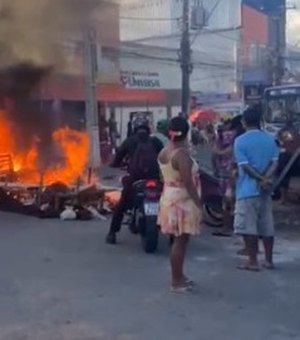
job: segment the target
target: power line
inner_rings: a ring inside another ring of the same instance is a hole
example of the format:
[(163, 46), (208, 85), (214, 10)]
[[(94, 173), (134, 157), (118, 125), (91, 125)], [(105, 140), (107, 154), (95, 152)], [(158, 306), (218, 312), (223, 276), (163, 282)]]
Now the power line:
[(228, 75), (228, 73), (225, 74), (224, 72), (223, 74), (213, 75), (213, 74), (209, 76), (198, 78), (191, 79), (192, 82), (200, 82), (213, 78), (218, 78), (227, 77)]
[(176, 18), (149, 18), (133, 17), (127, 17), (121, 16), (120, 19), (122, 20), (143, 21), (152, 21), (150, 22), (157, 21), (178, 21), (182, 19), (180, 17)]
[(134, 56), (142, 58), (146, 58), (158, 60), (163, 60), (170, 61), (178, 63), (179, 61), (179, 60), (174, 58), (168, 57), (163, 57), (152, 55), (134, 51), (129, 51), (123, 50), (117, 47), (116, 48), (112, 47), (108, 47), (105, 52), (105, 54), (113, 54), (116, 56)]
[[(149, 60), (161, 62), (165, 64), (171, 65), (173, 66), (179, 63), (180, 61), (181, 60), (162, 57), (158, 57), (154, 56), (135, 53), (128, 53), (124, 52), (122, 56), (126, 58), (130, 58), (138, 60)], [(194, 62), (194, 68), (204, 68), (209, 67), (223, 69), (232, 69), (234, 68), (234, 64), (228, 63), (215, 63), (207, 61), (198, 61)]]
[[(132, 51), (126, 51), (118, 50), (118, 48), (114, 49), (110, 49), (112, 50), (110, 52), (125, 58), (128, 57), (128, 58), (141, 59), (152, 60), (170, 62), (168, 63), (178, 64), (180, 61), (180, 59), (169, 57), (162, 57), (144, 53)], [(234, 64), (229, 62), (226, 60), (216, 60), (212, 61), (208, 54), (203, 54), (210, 59), (204, 60), (201, 57), (201, 61), (194, 60), (192, 64), (196, 67), (205, 67), (210, 66), (208, 67), (225, 68), (233, 68)], [(108, 52), (107, 50), (106, 53)]]
[(230, 37), (223, 34), (219, 32), (215, 32), (215, 34), (226, 39), (228, 39), (228, 40), (237, 42), (241, 40), (238, 38)]
[(234, 65), (232, 64), (218, 64), (202, 61), (201, 62), (195, 63), (194, 64), (194, 68), (213, 67), (223, 69), (233, 69), (234, 67)]
[[(166, 63), (164, 64), (174, 65), (180, 62), (180, 57), (175, 57), (177, 49), (164, 49), (163, 53), (164, 52), (171, 54), (170, 56), (159, 56), (147, 53), (147, 50), (146, 52), (135, 50), (130, 50), (122, 49), (122, 47), (114, 45), (102, 45), (103, 50), (102, 51), (103, 55), (117, 57), (126, 57), (136, 59), (143, 59), (159, 61)], [(195, 66), (207, 66), (223, 68), (224, 67), (233, 67), (233, 64), (230, 63), (228, 59), (220, 59), (214, 58), (213, 53), (212, 55), (204, 51), (195, 51), (194, 56), (199, 55), (199, 62), (196, 57), (193, 61)], [(144, 49), (150, 48), (146, 45), (141, 45), (137, 47)], [(80, 44), (82, 43), (78, 41), (74, 41), (74, 43)], [(221, 47), (220, 50), (225, 51)], [(220, 47), (216, 45), (215, 47)], [(173, 53), (174, 57), (172, 57)]]

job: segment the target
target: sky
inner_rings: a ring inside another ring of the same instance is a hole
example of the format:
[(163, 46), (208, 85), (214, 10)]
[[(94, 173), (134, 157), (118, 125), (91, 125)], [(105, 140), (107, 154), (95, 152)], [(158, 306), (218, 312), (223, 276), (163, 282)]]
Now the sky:
[(300, 46), (300, 0), (291, 0), (293, 1), (289, 1), (291, 5), (295, 5), (299, 8), (296, 10), (288, 10), (287, 15), (287, 25), (288, 39), (290, 43), (294, 44), (298, 42), (299, 42), (299, 48)]

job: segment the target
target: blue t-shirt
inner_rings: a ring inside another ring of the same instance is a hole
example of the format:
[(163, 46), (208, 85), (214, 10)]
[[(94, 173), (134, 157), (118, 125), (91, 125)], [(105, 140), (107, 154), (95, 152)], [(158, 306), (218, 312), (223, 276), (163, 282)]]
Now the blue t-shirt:
[(272, 162), (277, 160), (279, 155), (279, 150), (274, 138), (270, 135), (260, 130), (250, 130), (245, 133), (236, 139), (234, 146), (234, 155), (235, 161), (238, 165), (239, 171), (236, 187), (236, 196), (237, 200), (260, 196), (261, 194), (261, 190), (258, 181), (243, 171), (241, 165), (248, 164), (257, 171), (262, 174), (265, 173)]

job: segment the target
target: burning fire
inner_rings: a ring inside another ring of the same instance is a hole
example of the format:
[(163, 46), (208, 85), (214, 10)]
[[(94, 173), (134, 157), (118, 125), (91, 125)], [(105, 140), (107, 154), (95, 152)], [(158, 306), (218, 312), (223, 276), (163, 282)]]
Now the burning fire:
[[(58, 181), (68, 184), (74, 183), (83, 173), (88, 157), (89, 139), (86, 133), (73, 130), (67, 127), (59, 129), (53, 132), (52, 137), (53, 144), (59, 151), (59, 159), (52, 163), (43, 170), (39, 164), (38, 146), (40, 141), (36, 136), (32, 136), (31, 146), (21, 151), (14, 137), (14, 126), (8, 119), (5, 111), (0, 111), (0, 173), (10, 168), (15, 175), (18, 181), (28, 184), (39, 183), (42, 177), (43, 184), (48, 185)], [(43, 156), (47, 159), (47, 154)]]

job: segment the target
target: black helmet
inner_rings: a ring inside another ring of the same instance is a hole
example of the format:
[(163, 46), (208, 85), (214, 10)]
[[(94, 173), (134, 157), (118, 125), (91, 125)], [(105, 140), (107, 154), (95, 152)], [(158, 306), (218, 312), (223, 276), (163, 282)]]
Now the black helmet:
[(133, 128), (135, 133), (137, 133), (138, 130), (144, 130), (148, 132), (150, 135), (150, 125), (149, 121), (146, 117), (140, 116), (141, 117), (136, 117), (133, 122)]

